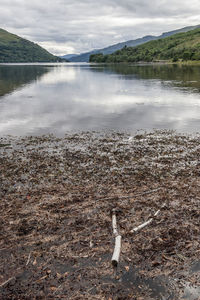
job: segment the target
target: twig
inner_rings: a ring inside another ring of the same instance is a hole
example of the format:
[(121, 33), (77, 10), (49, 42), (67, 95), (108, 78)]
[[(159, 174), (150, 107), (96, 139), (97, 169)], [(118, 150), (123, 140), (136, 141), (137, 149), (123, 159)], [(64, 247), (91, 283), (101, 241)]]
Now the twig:
[(114, 250), (111, 261), (112, 261), (113, 266), (117, 267), (116, 266), (118, 265), (119, 259), (121, 248), (121, 235), (119, 235), (117, 228), (116, 211), (114, 208), (112, 211), (112, 223), (113, 233), (115, 237), (115, 245)]
[(57, 292), (62, 285), (63, 284), (60, 284), (53, 293), (53, 295)]
[(37, 282), (41, 282), (39, 281), (43, 280), (49, 276), (47, 275), (44, 276), (39, 279), (35, 281)]
[(31, 255), (31, 253), (30, 251), (26, 264), (26, 266), (29, 264)]
[(117, 198), (118, 199), (127, 199), (135, 197), (142, 195), (144, 195), (152, 193), (157, 191), (161, 189), (161, 187), (151, 190), (146, 191), (139, 193), (136, 194), (131, 196), (115, 196), (104, 198), (98, 198), (94, 201), (109, 200), (113, 200)]
[(136, 196), (149, 194), (157, 191), (161, 189), (161, 187), (151, 190), (145, 191), (144, 192), (138, 193), (135, 195), (134, 194), (134, 198)]
[(136, 232), (140, 230), (148, 225), (152, 223), (153, 219), (160, 213), (160, 210), (157, 210), (155, 214), (154, 214), (152, 218), (151, 218), (147, 221), (136, 227), (131, 230), (131, 233)]
[(14, 279), (15, 279), (15, 275), (14, 277), (12, 277), (4, 282), (0, 285), (0, 288), (4, 287), (4, 286)]

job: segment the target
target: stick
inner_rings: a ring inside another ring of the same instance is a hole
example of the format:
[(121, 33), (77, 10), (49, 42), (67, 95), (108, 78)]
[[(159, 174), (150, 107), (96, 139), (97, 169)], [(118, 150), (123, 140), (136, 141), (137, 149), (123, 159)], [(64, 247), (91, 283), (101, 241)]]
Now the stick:
[(112, 265), (116, 267), (118, 265), (119, 259), (121, 248), (121, 235), (119, 235), (117, 228), (117, 226), (116, 211), (114, 208), (112, 211), (112, 223), (113, 233), (115, 237), (115, 245), (114, 250), (111, 261), (112, 261)]
[(116, 237), (118, 235), (117, 226), (116, 214), (115, 211), (113, 211), (112, 220), (113, 233)]
[(112, 262), (113, 266), (117, 267), (116, 266), (118, 265), (120, 253), (121, 247), (121, 235), (117, 235), (115, 238), (115, 246), (112, 258)]
[(14, 277), (12, 277), (6, 281), (1, 284), (0, 287), (1, 288), (7, 284), (14, 279), (15, 279), (15, 275)]
[(145, 191), (144, 192), (138, 193), (135, 195), (134, 194), (134, 198), (136, 196), (149, 194), (157, 191), (161, 189), (161, 187), (151, 190)]
[(31, 253), (30, 251), (26, 264), (26, 266), (29, 264), (31, 255)]
[(131, 233), (136, 232), (140, 230), (148, 225), (152, 223), (153, 219), (160, 213), (160, 210), (156, 211), (156, 212), (153, 216), (152, 218), (151, 218), (147, 221), (136, 227), (131, 230)]
[(108, 200), (112, 200), (116, 199), (116, 198), (120, 200), (121, 199), (127, 199), (132, 198), (143, 195), (150, 194), (157, 191), (161, 189), (161, 187), (151, 190), (146, 191), (139, 193), (136, 194), (131, 196), (115, 196), (104, 198), (99, 198), (95, 199), (95, 201)]

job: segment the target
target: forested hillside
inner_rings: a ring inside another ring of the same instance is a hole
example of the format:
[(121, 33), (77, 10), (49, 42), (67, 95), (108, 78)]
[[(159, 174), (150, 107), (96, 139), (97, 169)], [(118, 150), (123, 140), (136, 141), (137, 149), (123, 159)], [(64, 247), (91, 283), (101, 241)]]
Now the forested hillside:
[(0, 29), (0, 63), (4, 63), (25, 62), (52, 62), (63, 61), (62, 59), (51, 54), (48, 51), (36, 44), (20, 37), (16, 35), (10, 33), (2, 29)]
[(78, 55), (71, 56), (71, 57), (64, 56), (62, 57), (70, 60), (68, 61), (75, 62), (88, 62), (90, 57), (90, 55), (95, 54), (101, 53), (105, 55), (113, 53), (118, 50), (120, 50), (125, 46), (130, 47), (134, 47), (140, 45), (149, 41), (155, 40), (163, 38), (182, 32), (187, 32), (191, 30), (193, 30), (197, 28), (200, 28), (200, 25), (196, 25), (194, 26), (189, 26), (174, 30), (173, 31), (165, 32), (158, 36), (148, 35), (141, 38), (133, 39), (135, 40), (130, 40), (112, 45), (105, 48), (89, 51), (91, 52), (82, 53)]
[(142, 61), (147, 62), (163, 60), (168, 60), (177, 61), (181, 60), (185, 61), (190, 60), (200, 60), (200, 28), (194, 30), (183, 33), (179, 33), (169, 37), (148, 42), (139, 46), (135, 47), (125, 47), (122, 49), (117, 51), (110, 55), (96, 54), (90, 56), (90, 62), (106, 62), (110, 63), (127, 62), (138, 62)]

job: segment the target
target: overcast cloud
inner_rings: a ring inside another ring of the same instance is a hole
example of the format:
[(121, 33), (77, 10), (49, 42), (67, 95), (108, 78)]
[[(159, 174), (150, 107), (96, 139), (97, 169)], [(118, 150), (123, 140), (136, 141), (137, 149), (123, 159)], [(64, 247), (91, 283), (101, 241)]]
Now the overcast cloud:
[(155, 0), (153, 1), (145, 0), (47, 0), (43, 1), (39, 0), (30, 1), (24, 0), (0, 0), (0, 27), (39, 44), (52, 53), (59, 55), (71, 53), (80, 53), (107, 46), (120, 42), (141, 37), (145, 35), (159, 35), (164, 32), (187, 26), (200, 24), (200, 9), (199, 0)]

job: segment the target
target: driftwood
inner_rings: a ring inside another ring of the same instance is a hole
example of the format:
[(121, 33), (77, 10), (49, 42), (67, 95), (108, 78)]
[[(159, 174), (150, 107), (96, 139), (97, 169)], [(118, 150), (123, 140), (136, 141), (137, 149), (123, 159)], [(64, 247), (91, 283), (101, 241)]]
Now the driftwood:
[(112, 258), (112, 262), (113, 266), (117, 266), (119, 261), (119, 259), (121, 248), (121, 235), (119, 235), (115, 237), (115, 246)]
[(121, 235), (118, 233), (117, 226), (116, 212), (117, 212), (114, 208), (112, 211), (112, 223), (113, 233), (115, 237), (115, 245), (114, 250), (111, 261), (112, 261), (113, 266), (115, 266), (115, 268), (118, 264), (120, 255), (121, 247)]
[(114, 237), (115, 236), (119, 235), (118, 234), (117, 227), (116, 212), (117, 211), (113, 210), (112, 215), (112, 225)]
[(151, 224), (154, 219), (160, 212), (160, 210), (157, 210), (155, 214), (154, 214), (152, 218), (151, 218), (147, 221), (136, 227), (131, 230), (131, 233), (136, 232), (140, 230), (150, 224)]

